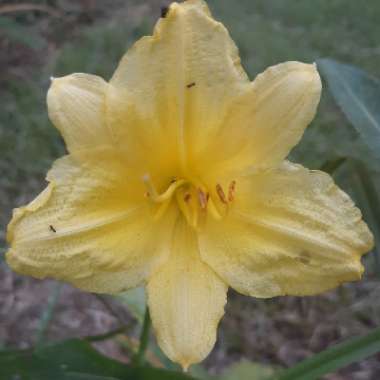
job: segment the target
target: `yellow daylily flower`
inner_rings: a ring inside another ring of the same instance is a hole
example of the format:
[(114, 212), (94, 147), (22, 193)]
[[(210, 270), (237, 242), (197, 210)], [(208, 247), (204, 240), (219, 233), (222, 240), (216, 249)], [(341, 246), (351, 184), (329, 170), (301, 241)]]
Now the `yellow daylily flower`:
[(14, 211), (8, 230), (9, 249), (6, 260), (15, 271), (40, 278), (51, 277), (67, 281), (84, 290), (103, 293), (116, 293), (140, 285), (145, 285), (153, 324), (159, 344), (168, 357), (185, 368), (205, 358), (215, 343), (217, 326), (224, 312), (228, 286), (244, 294), (263, 298), (284, 295), (312, 295), (331, 289), (344, 282), (360, 279), (363, 269), (360, 259), (373, 245), (373, 237), (350, 198), (323, 172), (310, 170), (285, 160), (289, 152), (299, 141), (306, 127), (314, 116), (320, 98), (321, 82), (315, 65), (289, 62), (270, 67), (251, 82), (241, 67), (237, 49), (223, 25), (213, 19), (205, 3), (200, 0), (189, 0), (179, 4), (173, 3), (156, 25), (153, 36), (141, 38), (126, 54), (109, 83), (94, 75), (74, 74), (53, 80), (47, 99), (50, 118), (63, 135), (69, 154), (55, 162), (47, 177), (49, 185), (33, 202)]

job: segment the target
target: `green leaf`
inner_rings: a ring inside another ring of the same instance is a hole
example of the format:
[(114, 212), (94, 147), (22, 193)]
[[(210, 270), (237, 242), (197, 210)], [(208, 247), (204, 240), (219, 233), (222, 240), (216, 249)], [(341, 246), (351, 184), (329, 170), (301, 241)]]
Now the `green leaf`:
[(274, 369), (257, 363), (251, 362), (247, 360), (243, 360), (233, 365), (227, 369), (219, 379), (222, 380), (267, 380), (271, 378), (274, 373)]
[(24, 351), (6, 351), (0, 352), (0, 380), (53, 380), (152, 380), (158, 379), (163, 380), (191, 380), (192, 378), (182, 373), (147, 367), (136, 367), (128, 366), (122, 363), (104, 356), (95, 350), (88, 342), (78, 339), (73, 339), (55, 345), (47, 346), (35, 351), (28, 350)]
[(347, 158), (345, 157), (338, 157), (325, 161), (323, 164), (320, 168), (319, 170), (323, 171), (332, 175), (346, 162)]
[(351, 160), (349, 177), (350, 181), (354, 188), (354, 197), (363, 214), (365, 220), (368, 224), (375, 238), (375, 247), (373, 250), (374, 265), (372, 265), (370, 269), (373, 275), (375, 271), (378, 276), (380, 275), (380, 198), (370, 173), (362, 163), (356, 160)]
[(107, 377), (95, 375), (81, 373), (75, 372), (72, 372), (65, 374), (65, 380), (120, 380), (114, 377)]
[(330, 59), (322, 59), (317, 61), (319, 71), (327, 82), (330, 90), (337, 103), (345, 115), (355, 128), (369, 147), (376, 158), (380, 160), (380, 81), (361, 70), (353, 66), (336, 62)]
[(380, 351), (380, 328), (377, 328), (367, 335), (363, 337), (354, 338), (332, 347), (303, 361), (297, 365), (289, 369), (282, 372), (274, 378), (278, 380), (311, 380), (318, 379), (326, 374), (337, 370), (350, 364), (365, 358)]

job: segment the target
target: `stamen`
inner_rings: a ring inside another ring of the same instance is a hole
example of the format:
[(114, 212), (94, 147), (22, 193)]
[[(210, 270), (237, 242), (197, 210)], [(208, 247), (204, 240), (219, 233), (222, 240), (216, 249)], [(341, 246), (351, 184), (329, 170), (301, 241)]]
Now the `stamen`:
[(166, 191), (158, 196), (154, 199), (157, 202), (162, 202), (168, 199), (173, 195), (177, 188), (183, 185), (186, 181), (184, 180), (179, 180), (172, 183), (171, 184)]
[(178, 180), (178, 181), (174, 179), (173, 180), (167, 190), (163, 193), (159, 195), (156, 190), (153, 184), (149, 175), (150, 174), (147, 174), (143, 176), (143, 180), (148, 190), (148, 197), (151, 197), (152, 200), (156, 202), (163, 202), (169, 199), (174, 193), (177, 188), (183, 185), (187, 181), (183, 180)]
[(217, 220), (219, 220), (223, 217), (222, 216), (216, 207), (213, 201), (212, 202), (212, 198), (210, 198), (208, 204), (208, 209), (213, 217)]
[(208, 198), (206, 194), (200, 189), (198, 189), (198, 197), (201, 208), (201, 209), (205, 210), (207, 207)]
[(217, 184), (216, 186), (216, 190), (219, 197), (222, 203), (226, 204), (228, 203), (224, 192), (220, 184)]
[(229, 187), (228, 196), (228, 201), (231, 202), (233, 201), (235, 193), (236, 187), (236, 181), (234, 180), (230, 183)]
[(196, 228), (198, 223), (198, 208), (196, 207), (192, 207), (192, 218), (191, 223), (192, 227)]
[(158, 209), (154, 215), (153, 218), (155, 220), (159, 220), (164, 214), (168, 208), (169, 204), (170, 204), (170, 200), (167, 200), (159, 205)]
[(216, 184), (216, 197), (210, 194), (205, 186), (198, 181), (183, 179), (178, 179), (174, 177), (170, 178), (167, 189), (161, 194), (157, 191), (149, 174), (145, 174), (142, 179), (147, 189), (144, 196), (158, 205), (153, 208), (153, 218), (156, 220), (161, 218), (166, 212), (174, 197), (180, 210), (190, 226), (197, 228), (199, 223), (203, 221), (207, 216), (206, 210), (212, 218), (219, 220), (221, 219), (228, 213), (229, 203), (233, 201), (235, 195), (236, 185), (236, 180), (229, 183), (227, 196), (220, 184)]
[(184, 198), (183, 193), (180, 189), (179, 191), (175, 193), (176, 199), (179, 207), (181, 211), (190, 225), (192, 224), (192, 217), (189, 211), (191, 211), (190, 210), (187, 203), (186, 203)]

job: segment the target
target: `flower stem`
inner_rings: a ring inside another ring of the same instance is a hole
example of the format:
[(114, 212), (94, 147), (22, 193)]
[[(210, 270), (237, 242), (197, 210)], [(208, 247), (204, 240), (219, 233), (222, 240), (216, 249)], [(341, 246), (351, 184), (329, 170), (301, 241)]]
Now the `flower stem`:
[(40, 348), (44, 344), (45, 336), (51, 321), (53, 318), (54, 312), (59, 299), (60, 294), (62, 285), (62, 283), (57, 282), (54, 286), (52, 291), (49, 297), (47, 302), (47, 306), (41, 317), (40, 323), (37, 329), (36, 340), (36, 348)]
[(150, 315), (148, 307), (146, 307), (143, 324), (141, 333), (140, 338), (140, 343), (138, 351), (133, 361), (136, 366), (139, 366), (143, 364), (146, 350), (149, 342), (149, 335), (151, 322)]
[(103, 334), (90, 336), (85, 337), (84, 339), (90, 342), (95, 342), (107, 340), (112, 338), (123, 333), (125, 333), (126, 327), (124, 326), (122, 326)]

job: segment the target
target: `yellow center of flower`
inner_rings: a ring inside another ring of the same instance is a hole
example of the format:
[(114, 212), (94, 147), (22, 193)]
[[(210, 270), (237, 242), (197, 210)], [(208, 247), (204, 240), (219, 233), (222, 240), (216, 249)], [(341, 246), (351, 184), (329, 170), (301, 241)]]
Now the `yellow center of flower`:
[(190, 226), (196, 228), (203, 219), (208, 215), (218, 220), (222, 218), (227, 213), (229, 205), (234, 199), (236, 187), (236, 182), (232, 180), (226, 193), (220, 184), (216, 184), (214, 191), (209, 191), (204, 185), (193, 180), (181, 179), (173, 178), (169, 183), (166, 189), (163, 193), (158, 193), (148, 173), (143, 179), (147, 189), (145, 196), (152, 204), (154, 212), (154, 217), (156, 220), (163, 216), (173, 199)]

